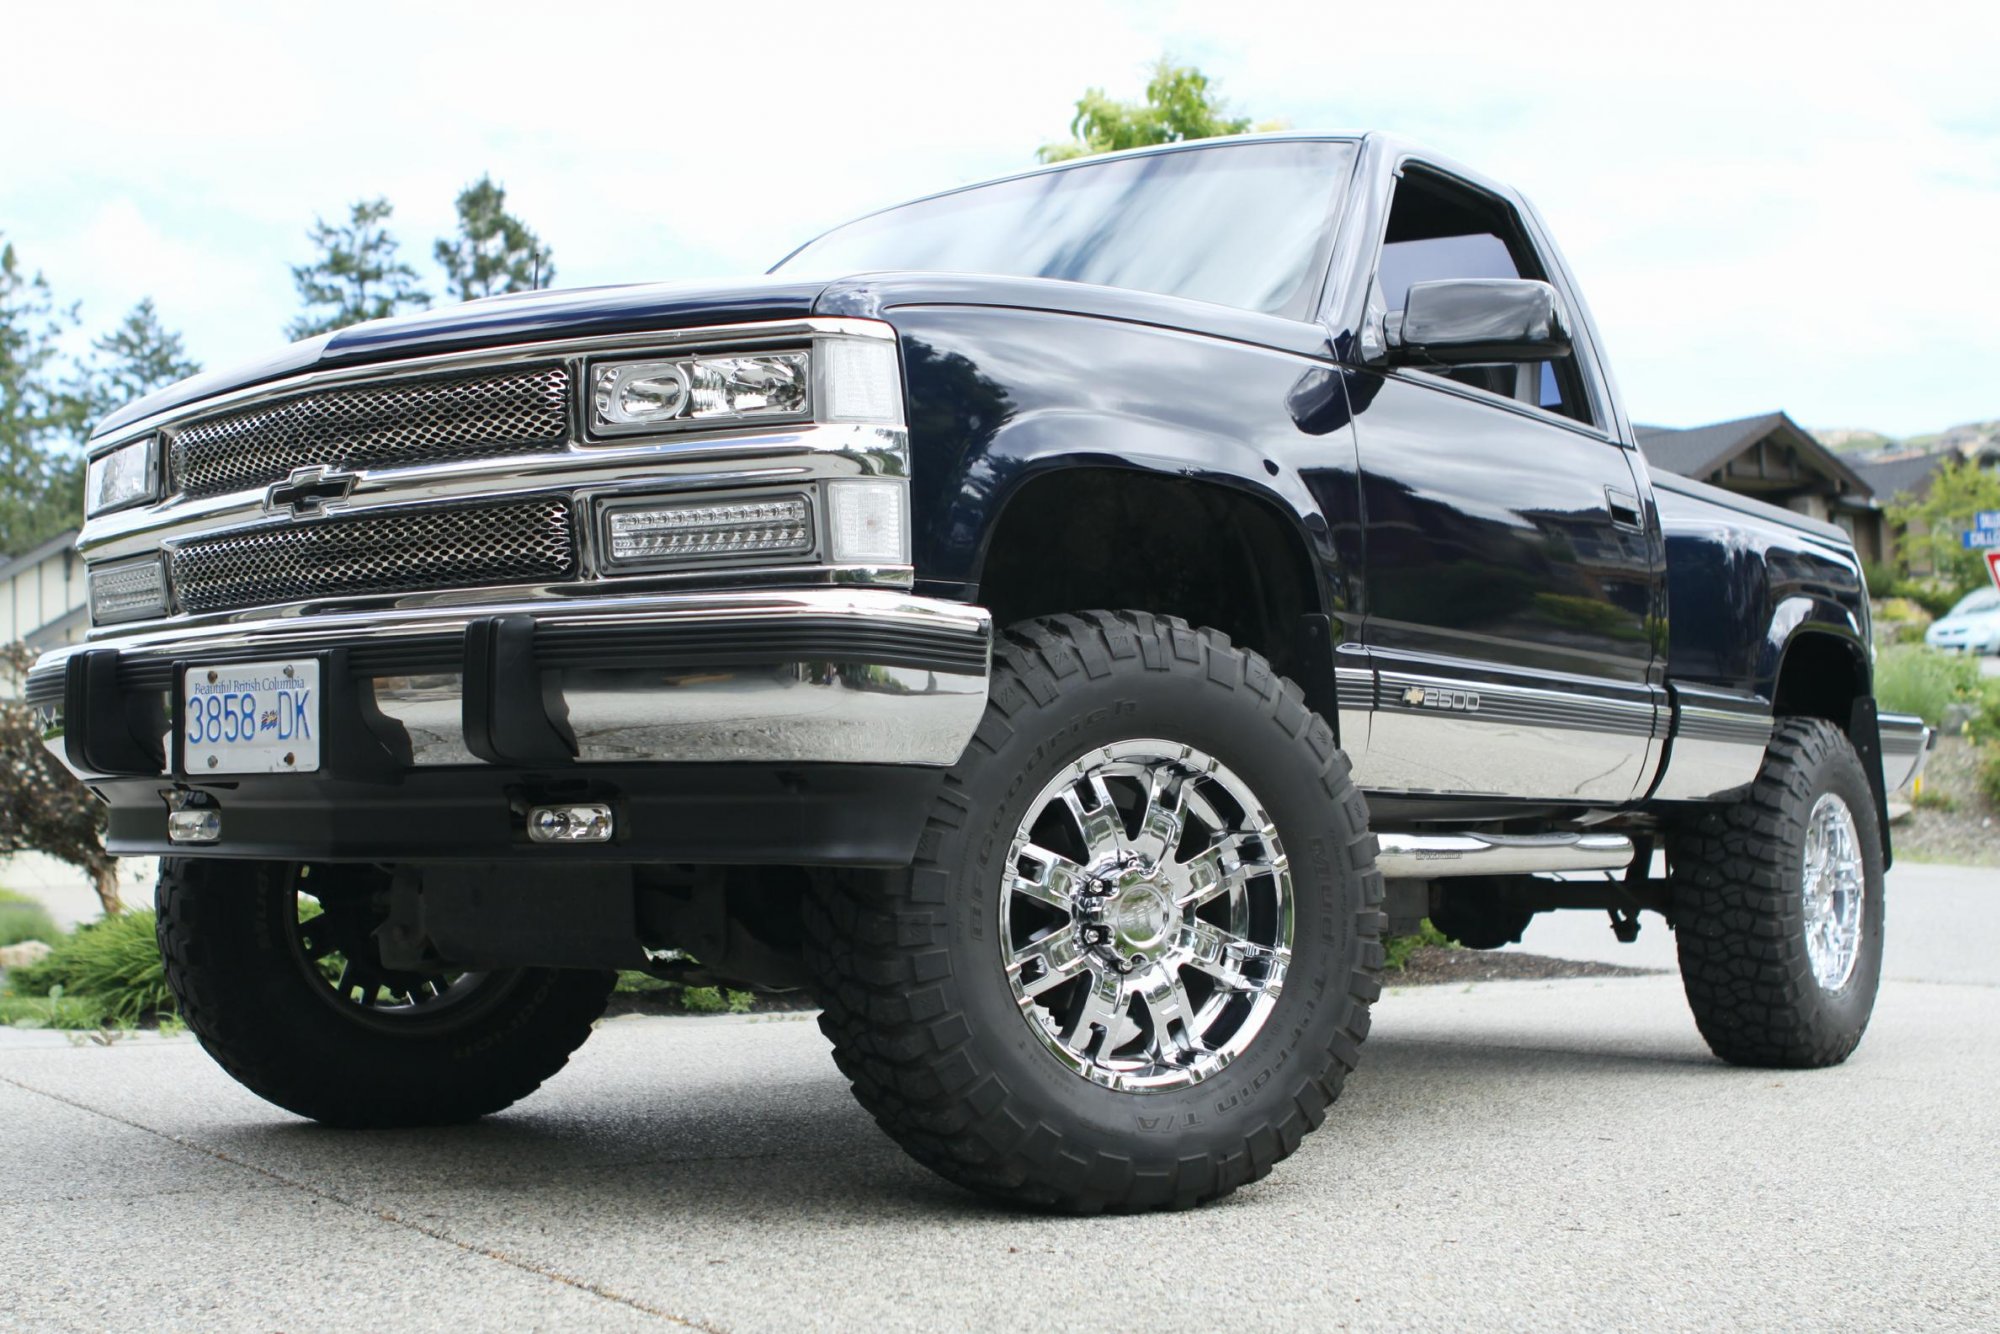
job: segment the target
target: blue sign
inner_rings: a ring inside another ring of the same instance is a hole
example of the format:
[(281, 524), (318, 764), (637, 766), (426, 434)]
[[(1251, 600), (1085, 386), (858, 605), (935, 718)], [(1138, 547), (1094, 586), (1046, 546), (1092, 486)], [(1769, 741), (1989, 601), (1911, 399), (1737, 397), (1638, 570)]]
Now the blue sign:
[(1973, 520), (1973, 527), (1975, 531), (2000, 531), (2000, 510), (1990, 510), (1976, 513)]
[(1962, 534), (1962, 544), (1965, 549), (1971, 550), (1992, 548), (2000, 550), (2000, 528), (1979, 528)]

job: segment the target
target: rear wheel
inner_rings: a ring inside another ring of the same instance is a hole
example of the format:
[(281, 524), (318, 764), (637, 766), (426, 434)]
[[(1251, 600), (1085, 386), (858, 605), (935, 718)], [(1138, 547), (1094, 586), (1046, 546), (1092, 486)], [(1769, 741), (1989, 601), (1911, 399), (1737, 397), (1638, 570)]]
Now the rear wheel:
[(1381, 885), (1364, 806), (1329, 730), (1291, 684), (1217, 633), (1138, 613), (1095, 613), (1022, 623), (1002, 638), (988, 715), (933, 806), (911, 873), (840, 878), (822, 892), (808, 921), (827, 1032), (860, 1100), (915, 1158), (953, 1181), (1009, 1200), (1082, 1212), (1188, 1207), (1262, 1176), (1320, 1122), (1355, 1062), (1378, 986)]
[(612, 973), (540, 969), (439, 973), (406, 972), (383, 967), (373, 934), (385, 918), (386, 876), (373, 868), (168, 858), (157, 890), (158, 932), (165, 972), (183, 1018), (208, 1052), (239, 1082), (273, 1103), (315, 1120), (350, 1127), (442, 1124), (466, 1121), (502, 1109), (533, 1091), (585, 1040), (609, 998)]
[(1686, 994), (1702, 1034), (1718, 1057), (1739, 1065), (1789, 1068), (1829, 1066), (1843, 1061), (1857, 1046), (1868, 1024), (1880, 980), (1884, 921), (1882, 844), (1872, 789), (1852, 744), (1834, 724), (1819, 719), (1786, 719), (1778, 723), (1759, 777), (1741, 800), (1714, 806), (1668, 841), (1676, 937)]

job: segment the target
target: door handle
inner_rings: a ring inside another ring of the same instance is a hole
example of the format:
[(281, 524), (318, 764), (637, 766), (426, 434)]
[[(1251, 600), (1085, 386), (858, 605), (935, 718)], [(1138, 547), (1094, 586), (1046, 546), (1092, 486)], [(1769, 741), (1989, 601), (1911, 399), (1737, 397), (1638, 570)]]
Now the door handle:
[(1608, 485), (1604, 489), (1611, 520), (1615, 526), (1643, 531), (1643, 523), (1638, 498), (1630, 493)]

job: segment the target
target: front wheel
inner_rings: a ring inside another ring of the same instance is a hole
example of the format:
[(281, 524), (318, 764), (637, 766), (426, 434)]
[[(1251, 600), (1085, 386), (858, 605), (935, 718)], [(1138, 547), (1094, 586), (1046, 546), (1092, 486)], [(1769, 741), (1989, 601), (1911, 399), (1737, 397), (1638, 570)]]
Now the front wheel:
[(232, 1077), (270, 1102), (317, 1121), (348, 1127), (436, 1125), (467, 1121), (500, 1110), (530, 1093), (564, 1065), (606, 1007), (613, 973), (541, 969), (423, 974), (386, 969), (373, 936), (386, 914), (387, 875), (371, 867), (167, 858), (159, 881), (157, 929), (166, 978), (185, 1021), (204, 1047)]
[(1884, 930), (1883, 846), (1872, 789), (1853, 745), (1836, 726), (1823, 720), (1795, 718), (1778, 723), (1759, 777), (1741, 800), (1715, 806), (1668, 839), (1674, 925), (1686, 996), (1703, 1037), (1718, 1056), (1737, 1065), (1808, 1069), (1839, 1064), (1856, 1048), (1867, 1026), (1880, 980)]
[(1010, 1200), (1080, 1212), (1189, 1207), (1261, 1177), (1319, 1123), (1355, 1063), (1378, 986), (1381, 883), (1364, 805), (1327, 725), (1307, 708), (1297, 687), (1215, 632), (1144, 614), (1098, 612), (1021, 623), (1002, 638), (988, 715), (933, 806), (910, 873), (837, 879), (820, 894), (808, 922), (827, 1032), (860, 1100), (911, 1154), (951, 1181)]

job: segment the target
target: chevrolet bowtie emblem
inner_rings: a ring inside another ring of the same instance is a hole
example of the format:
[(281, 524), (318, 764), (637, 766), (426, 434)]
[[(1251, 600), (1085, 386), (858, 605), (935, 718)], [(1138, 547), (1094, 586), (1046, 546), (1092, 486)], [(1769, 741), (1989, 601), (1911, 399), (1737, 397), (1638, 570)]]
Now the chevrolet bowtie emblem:
[(1410, 706), (1419, 706), (1423, 704), (1425, 697), (1425, 692), (1423, 688), (1414, 686), (1405, 689), (1402, 696), (1403, 703)]
[(322, 465), (294, 470), (286, 481), (274, 484), (266, 492), (264, 508), (267, 513), (289, 512), (293, 519), (317, 517), (325, 513), (328, 505), (348, 499), (358, 479), (354, 473), (332, 472)]

